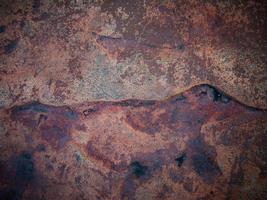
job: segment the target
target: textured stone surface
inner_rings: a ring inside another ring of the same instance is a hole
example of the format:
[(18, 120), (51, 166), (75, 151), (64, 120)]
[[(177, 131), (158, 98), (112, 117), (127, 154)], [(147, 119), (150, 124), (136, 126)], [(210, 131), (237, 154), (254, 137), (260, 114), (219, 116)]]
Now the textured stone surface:
[(30, 101), (37, 100), (43, 103), (57, 105), (65, 105), (87, 101), (108, 100), (119, 100), (131, 98), (160, 100), (176, 94), (201, 83), (208, 83), (216, 86), (245, 104), (263, 108), (267, 108), (266, 33), (266, 1), (196, 1), (192, 0), (168, 1), (140, 0), (134, 1), (115, 0), (97, 1), (90, 0), (54, 1), (25, 0), (13, 2), (1, 0), (0, 45), (0, 106), (7, 106), (16, 105)]
[(65, 0), (16, 0), (8, 1), (0, 0), (0, 199), (46, 200), (59, 199), (74, 200), (115, 199), (138, 199), (142, 200), (167, 199), (171, 200), (184, 199), (200, 200), (209, 199), (266, 199), (267, 193), (267, 66), (266, 54), (267, 42), (266, 23), (267, 5), (265, 1), (232, 0), (228, 1), (202, 0)]
[(71, 106), (55, 107), (33, 102), (1, 111), (1, 149), (0, 161), (1, 176), (0, 193), (4, 198), (8, 195), (22, 199), (151, 199), (265, 199), (267, 192), (267, 178), (266, 135), (267, 112), (245, 106), (231, 99), (214, 88), (207, 85), (200, 85), (164, 101), (140, 100), (130, 100), (115, 102), (90, 102)]

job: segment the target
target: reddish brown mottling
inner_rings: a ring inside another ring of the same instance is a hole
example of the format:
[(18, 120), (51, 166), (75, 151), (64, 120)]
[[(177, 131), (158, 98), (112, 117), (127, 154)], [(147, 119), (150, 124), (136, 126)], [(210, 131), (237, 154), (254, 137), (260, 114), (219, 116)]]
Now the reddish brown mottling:
[(169, 0), (137, 0), (133, 1), (117, 0), (87, 0), (51, 1), (29, 0), (15, 0), (11, 3), (2, 0), (0, 10), (0, 61), (0, 107), (7, 107), (18, 105), (37, 100), (46, 104), (60, 106), (99, 101), (119, 101), (127, 99), (162, 100), (200, 84), (206, 83), (216, 86), (244, 104), (263, 109), (267, 109), (266, 48), (266, 21), (267, 5), (266, 1), (245, 0), (235, 1), (211, 1), (181, 0), (177, 1)]
[[(209, 85), (199, 85), (173, 97), (160, 101), (150, 101), (133, 99), (114, 102), (91, 102), (67, 106), (56, 107), (34, 102), (1, 110), (1, 146), (2, 150), (0, 168), (1, 172), (0, 189), (2, 197), (10, 196), (25, 199), (35, 196), (42, 196), (47, 199), (62, 196), (66, 199), (82, 198), (87, 199), (175, 199), (179, 198), (190, 199), (236, 199), (239, 195), (244, 199), (253, 195), (260, 199), (264, 199), (266, 192), (266, 138), (267, 111), (249, 107), (238, 102), (221, 91)], [(6, 177), (16, 173), (17, 178), (11, 181)], [(58, 189), (48, 192), (45, 187), (52, 187)], [(40, 184), (40, 189), (34, 190), (35, 184)]]
[(0, 3), (0, 191), (0, 199), (39, 200), (63, 199), (70, 200), (154, 200), (161, 199), (172, 200), (181, 199), (188, 200), (205, 199), (225, 200), (254, 199), (265, 200), (267, 196), (267, 94), (267, 36), (266, 31), (267, 1), (245, 0), (214, 1), (180, 0), (76, 0), (61, 1), (21, 0), (2, 1)]

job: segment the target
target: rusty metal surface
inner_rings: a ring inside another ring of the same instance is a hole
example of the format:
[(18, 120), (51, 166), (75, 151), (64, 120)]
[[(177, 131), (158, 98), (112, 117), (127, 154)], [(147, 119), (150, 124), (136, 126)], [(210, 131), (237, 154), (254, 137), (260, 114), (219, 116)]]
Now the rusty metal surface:
[(114, 102), (90, 102), (76, 105), (57, 107), (34, 102), (13, 107), (9, 109), (1, 110), (1, 147), (0, 164), (1, 176), (0, 180), (1, 198), (15, 196), (19, 199), (149, 199), (265, 199), (267, 194), (267, 153), (266, 149), (267, 135), (267, 112), (242, 105), (209, 85), (200, 85), (171, 98), (162, 101), (146, 100), (129, 100)]
[(51, 105), (67, 105), (86, 101), (109, 100), (121, 100), (130, 98), (162, 100), (200, 83), (208, 83), (216, 86), (247, 105), (267, 108), (266, 33), (266, 18), (267, 8), (266, 1), (251, 1), (239, 0), (225, 1), (167, 0), (163, 1), (147, 0), (128, 1), (120, 0), (86, 0), (56, 1), (24, 0), (6, 1), (2, 0), (0, 10), (0, 61), (0, 106), (8, 106), (21, 104), (36, 100)]
[(123, 199), (151, 200), (164, 199), (174, 200), (179, 199), (191, 200), (218, 199), (267, 199), (267, 61), (266, 57), (267, 39), (266, 29), (267, 1), (233, 0), (224, 1), (206, 0), (45, 0), (0, 0), (0, 199), (45, 200), (62, 199), (66, 200)]

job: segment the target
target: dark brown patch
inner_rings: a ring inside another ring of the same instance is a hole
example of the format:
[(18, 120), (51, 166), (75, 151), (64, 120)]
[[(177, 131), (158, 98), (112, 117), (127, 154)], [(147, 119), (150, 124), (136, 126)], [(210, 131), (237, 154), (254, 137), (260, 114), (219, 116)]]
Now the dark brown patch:
[(143, 165), (139, 162), (137, 161), (135, 161), (131, 163), (130, 166), (130, 170), (132, 174), (138, 178), (145, 175), (147, 173), (148, 169), (148, 167)]
[(197, 137), (189, 142), (188, 149), (191, 155), (192, 162), (192, 166), (195, 171), (203, 180), (205, 182), (209, 184), (213, 183), (217, 177), (221, 175), (222, 173), (215, 159), (216, 159), (216, 153), (215, 148), (205, 143), (204, 139), (201, 137)]
[(186, 157), (186, 153), (183, 153), (183, 154), (175, 159), (176, 162), (178, 167), (181, 167), (184, 162), (185, 161), (187, 156)]
[(19, 187), (8, 187), (10, 188), (5, 188), (0, 191), (0, 199), (7, 200), (21, 200), (23, 195), (24, 189), (23, 189)]
[(11, 118), (22, 123), (31, 129), (39, 132), (42, 138), (43, 139), (51, 144), (55, 148), (62, 148), (70, 139), (70, 130), (75, 122), (80, 118), (77, 113), (71, 109), (67, 107), (57, 107), (49, 106), (36, 102), (31, 103), (19, 106), (16, 106), (11, 109)]
[(6, 26), (5, 25), (1, 25), (0, 28), (0, 33), (4, 33), (6, 30)]
[(41, 104), (37, 102), (32, 102), (30, 103), (18, 106), (13, 107), (11, 110), (11, 118), (14, 120), (22, 122), (25, 125), (32, 128), (35, 128), (44, 118), (40, 116), (46, 116), (41, 113), (47, 113), (48, 111), (48, 107), (45, 105)]
[(134, 198), (135, 190), (139, 187), (144, 183), (148, 182), (154, 175), (160, 173), (163, 167), (163, 166), (171, 164), (174, 162), (175, 152), (177, 152), (177, 150), (172, 144), (169, 148), (165, 149), (158, 150), (152, 153), (139, 153), (132, 157), (133, 162), (129, 165), (127, 174), (126, 175), (125, 179), (122, 186), (122, 200), (125, 196), (131, 199), (133, 196)]
[(40, 7), (41, 5), (41, 1), (39, 0), (33, 0), (32, 9), (32, 13), (34, 13), (34, 14), (39, 12)]
[(4, 172), (5, 174), (3, 177), (1, 174), (1, 183), (5, 183), (5, 184), (9, 183), (7, 187), (1, 187), (0, 194), (0, 199), (4, 199), (2, 200), (9, 199), (22, 199), (23, 195), (24, 192), (29, 185), (34, 182), (35, 179), (37, 175), (35, 164), (35, 161), (31, 152), (27, 151), (22, 151), (19, 155), (15, 156), (13, 156), (9, 159), (6, 162), (4, 166), (2, 166), (3, 163), (0, 164), (1, 170), (1, 172)]
[(59, 126), (55, 124), (51, 125), (45, 125), (40, 127), (41, 132), (42, 136), (42, 138), (53, 145), (54, 147), (61, 148), (70, 140), (69, 131), (66, 124), (63, 124), (63, 126)]
[(99, 110), (95, 107), (91, 107), (83, 111), (83, 114), (85, 117), (91, 114), (92, 113), (94, 113), (98, 111)]
[(4, 45), (4, 50), (5, 54), (10, 54), (15, 51), (15, 50), (17, 47), (18, 43), (18, 39), (10, 41), (9, 42), (5, 47)]

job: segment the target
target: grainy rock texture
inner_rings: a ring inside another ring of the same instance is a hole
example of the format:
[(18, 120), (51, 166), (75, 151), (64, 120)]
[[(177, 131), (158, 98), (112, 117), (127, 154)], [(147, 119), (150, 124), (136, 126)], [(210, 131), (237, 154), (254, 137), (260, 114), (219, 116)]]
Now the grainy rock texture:
[(267, 48), (267, 1), (232, 0), (226, 1), (210, 0), (35, 0), (0, 0), (0, 200), (52, 200), (56, 199), (73, 200), (158, 200), (175, 200), (180, 199), (191, 200), (225, 200), (254, 199), (265, 200), (267, 196), (267, 62), (266, 56)]
[(151, 0), (137, 0), (133, 1), (117, 0), (72, 0), (68, 1), (58, 0), (53, 1), (27, 0), (2, 1), (0, 9), (0, 106), (10, 106), (37, 100), (43, 103), (57, 105), (67, 105), (86, 101), (109, 100), (118, 100), (131, 98), (160, 100), (178, 93), (200, 83), (208, 83), (216, 86), (247, 105), (267, 108), (267, 62), (266, 57), (267, 47), (266, 18), (267, 8), (266, 1), (241, 1), (163, 0), (159, 1)]
[(21, 199), (136, 199), (144, 200), (161, 199), (265, 199), (267, 192), (267, 154), (266, 150), (267, 128), (267, 112), (242, 105), (208, 85), (200, 85), (179, 95), (163, 101), (146, 100), (128, 100), (116, 102), (91, 102), (70, 106), (55, 107), (34, 102), (2, 110), (0, 114), (1, 126), (1, 153), (0, 157), (1, 181), (0, 189), (1, 199), (7, 197)]

